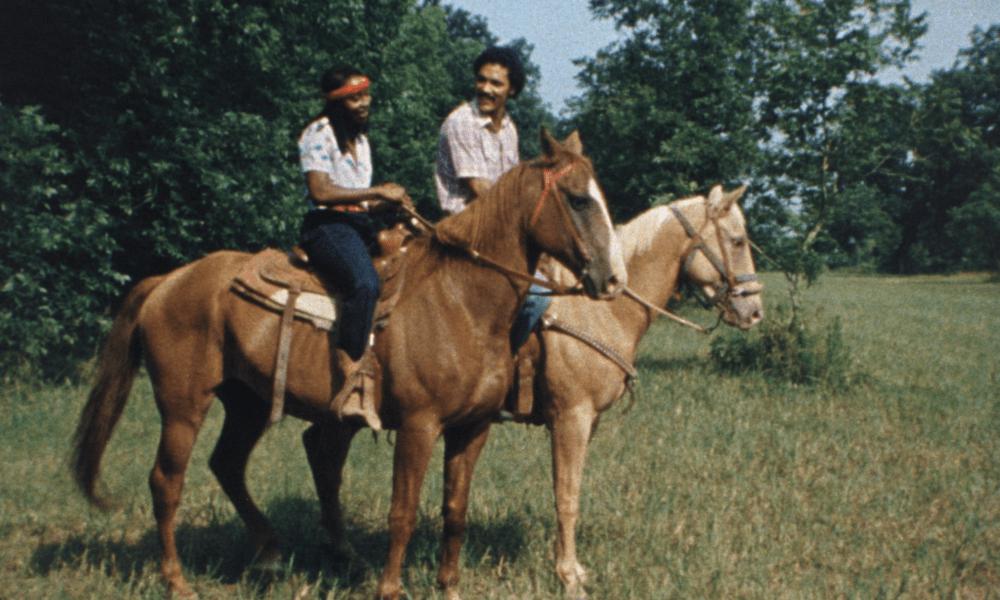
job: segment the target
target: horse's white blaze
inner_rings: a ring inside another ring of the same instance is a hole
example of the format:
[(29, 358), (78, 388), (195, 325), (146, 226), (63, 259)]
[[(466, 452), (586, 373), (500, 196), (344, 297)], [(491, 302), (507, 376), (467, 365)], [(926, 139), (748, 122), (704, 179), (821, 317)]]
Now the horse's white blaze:
[(622, 247), (618, 236), (615, 232), (605, 198), (599, 186), (594, 178), (590, 178), (588, 185), (588, 194), (600, 207), (607, 226), (611, 236), (610, 247), (612, 266), (612, 271), (618, 281), (624, 285), (627, 279), (626, 269), (624, 261)]

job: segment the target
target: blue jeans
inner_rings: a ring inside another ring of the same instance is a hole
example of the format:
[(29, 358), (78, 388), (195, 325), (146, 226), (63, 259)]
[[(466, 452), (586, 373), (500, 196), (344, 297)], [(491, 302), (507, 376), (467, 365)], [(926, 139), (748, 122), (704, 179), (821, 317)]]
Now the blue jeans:
[[(541, 319), (551, 302), (551, 298), (548, 294), (549, 290), (536, 284), (532, 284), (525, 302), (512, 327), (510, 334), (510, 339), (512, 355), (516, 355), (521, 346), (525, 343), (534, 327)], [(537, 295), (543, 292), (547, 295)]]
[(367, 215), (328, 210), (308, 212), (301, 234), (301, 245), (308, 253), (310, 263), (343, 294), (343, 310), (339, 326), (339, 337), (337, 346), (345, 351), (354, 361), (359, 360), (368, 344), (375, 305), (381, 291), (381, 284), (367, 248), (375, 239), (375, 233)]

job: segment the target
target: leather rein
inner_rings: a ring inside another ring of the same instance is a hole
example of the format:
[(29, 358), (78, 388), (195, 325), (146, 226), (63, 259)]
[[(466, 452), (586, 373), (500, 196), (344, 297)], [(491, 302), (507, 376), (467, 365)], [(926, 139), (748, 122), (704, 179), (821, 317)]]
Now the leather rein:
[[(433, 236), (443, 243), (460, 249), (467, 253), (474, 261), (489, 267), (511, 277), (548, 289), (552, 295), (578, 295), (583, 293), (583, 288), (580, 284), (569, 286), (539, 278), (529, 274), (508, 267), (481, 254), (476, 250), (461, 244), (441, 238), (438, 234), (435, 225), (426, 219), (409, 206), (403, 206), (402, 210), (430, 231)], [(578, 163), (571, 163), (555, 174), (549, 169), (543, 170), (544, 186), (537, 206), (529, 223), (529, 227), (533, 226), (540, 213), (551, 188), (555, 186), (557, 180), (572, 170)], [(585, 272), (591, 260), (580, 235), (573, 224), (563, 202), (555, 202), (565, 223), (571, 233), (576, 247), (583, 259)]]

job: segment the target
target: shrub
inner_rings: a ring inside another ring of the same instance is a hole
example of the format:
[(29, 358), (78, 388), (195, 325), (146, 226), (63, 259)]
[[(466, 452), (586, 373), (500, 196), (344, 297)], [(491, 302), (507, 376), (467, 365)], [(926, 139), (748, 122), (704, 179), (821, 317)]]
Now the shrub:
[(812, 315), (807, 324), (805, 319), (792, 320), (786, 306), (780, 305), (751, 333), (732, 332), (712, 339), (710, 354), (712, 364), (717, 370), (734, 374), (757, 372), (769, 378), (800, 384), (820, 384), (838, 387), (846, 386), (861, 374), (850, 374), (850, 351), (844, 342), (839, 316), (824, 321), (817, 315)]
[(5, 370), (23, 361), (38, 365), (46, 375), (62, 375), (68, 359), (90, 355), (109, 325), (109, 317), (103, 313), (108, 301), (121, 291), (128, 277), (112, 269), (111, 256), (117, 247), (112, 237), (112, 224), (106, 213), (68, 183), (82, 171), (78, 162), (61, 149), (62, 134), (59, 127), (45, 122), (34, 106), (18, 111), (0, 105), (0, 253), (0, 370)]

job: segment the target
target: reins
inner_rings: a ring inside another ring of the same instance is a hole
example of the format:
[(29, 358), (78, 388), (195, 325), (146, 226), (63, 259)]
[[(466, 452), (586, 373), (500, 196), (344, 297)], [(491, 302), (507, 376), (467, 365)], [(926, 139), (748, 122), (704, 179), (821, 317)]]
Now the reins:
[[(451, 240), (447, 240), (438, 234), (436, 226), (418, 213), (413, 207), (405, 205), (401, 209), (430, 231), (431, 235), (444, 244), (461, 249), (475, 261), (507, 275), (547, 289), (551, 295), (578, 295), (583, 293), (582, 285), (568, 286), (539, 278), (510, 268), (494, 260), (482, 255), (476, 250)], [(541, 210), (550, 188), (554, 186), (556, 181), (575, 167), (579, 163), (572, 163), (554, 175), (547, 169), (543, 171), (543, 175), (545, 184), (539, 202), (529, 223), (529, 227), (533, 225)], [(576, 229), (573, 225), (562, 202), (559, 202), (560, 211), (574, 238), (574, 242), (582, 255), (585, 263), (589, 263), (590, 258)]]
[(663, 316), (667, 317), (681, 325), (686, 326), (704, 334), (709, 334), (717, 327), (718, 322), (710, 328), (706, 328), (683, 318), (676, 314), (652, 304), (643, 298), (626, 286), (623, 293), (647, 309)]

